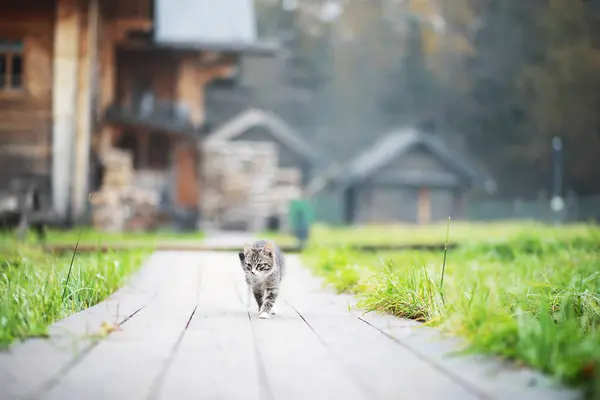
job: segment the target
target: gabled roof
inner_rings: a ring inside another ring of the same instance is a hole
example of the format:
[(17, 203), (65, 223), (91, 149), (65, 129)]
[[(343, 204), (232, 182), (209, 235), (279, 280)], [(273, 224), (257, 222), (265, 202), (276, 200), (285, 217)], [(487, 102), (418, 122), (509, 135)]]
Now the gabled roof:
[(463, 158), (449, 150), (438, 138), (430, 134), (418, 131), (411, 127), (393, 131), (380, 139), (371, 147), (353, 159), (345, 170), (336, 180), (341, 184), (345, 186), (364, 180), (395, 159), (405, 154), (415, 146), (422, 145), (441, 160), (447, 167), (463, 177), (473, 185), (478, 186), (484, 186), (495, 185), (492, 181), (479, 172)]
[(216, 142), (221, 142), (231, 140), (240, 136), (254, 127), (263, 127), (267, 129), (273, 137), (313, 164), (322, 164), (323, 159), (315, 150), (302, 140), (296, 131), (284, 121), (272, 113), (257, 109), (248, 109), (227, 122), (207, 136), (205, 143), (209, 145)]

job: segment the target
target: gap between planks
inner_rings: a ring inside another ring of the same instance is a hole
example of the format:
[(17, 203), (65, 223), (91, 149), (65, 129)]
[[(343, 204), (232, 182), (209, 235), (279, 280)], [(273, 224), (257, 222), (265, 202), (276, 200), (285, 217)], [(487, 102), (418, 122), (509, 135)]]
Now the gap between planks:
[[(60, 381), (64, 377), (82, 361), (103, 339), (101, 337), (96, 339), (91, 339), (91, 342), (75, 355), (73, 359), (63, 367), (51, 378), (40, 386), (39, 388), (29, 395), (24, 397), (25, 400), (35, 399), (52, 390)], [(135, 311), (114, 325), (118, 328), (122, 327), (128, 321), (141, 311), (156, 298), (156, 294), (149, 302), (143, 305)]]
[(156, 400), (160, 395), (164, 380), (178, 352), (185, 335), (198, 308), (199, 302), (200, 289), (202, 280), (202, 268), (198, 268), (198, 277), (196, 285), (196, 303), (190, 315), (173, 348), (163, 368), (150, 387), (149, 393), (147, 397), (148, 400)]
[[(249, 309), (246, 311), (252, 335), (253, 350), (255, 355), (255, 362), (257, 370), (257, 375), (259, 391), (259, 398), (266, 400), (274, 400), (274, 397), (268, 381), (266, 370), (258, 344), (256, 334)], [(247, 307), (246, 303), (241, 294), (239, 286), (236, 283), (235, 277), (230, 273), (230, 281), (235, 291), (237, 297), (243, 307)]]

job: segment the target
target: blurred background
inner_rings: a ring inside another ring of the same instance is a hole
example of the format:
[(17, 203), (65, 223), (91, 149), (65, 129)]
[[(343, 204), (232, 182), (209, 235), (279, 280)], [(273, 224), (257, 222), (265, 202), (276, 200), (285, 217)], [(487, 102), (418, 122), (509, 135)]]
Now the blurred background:
[(426, 225), (451, 218), (470, 221), (522, 219), (559, 222), (596, 220), (600, 215), (600, 164), (594, 161), (600, 151), (600, 2), (591, 0), (227, 0), (20, 0), (0, 4), (0, 213), (4, 224), (16, 225), (41, 221), (66, 227), (82, 223), (107, 231), (155, 230), (164, 227), (183, 229), (286, 230), (290, 227), (289, 212), (297, 202), (310, 204), (315, 221), (336, 225), (406, 223)]

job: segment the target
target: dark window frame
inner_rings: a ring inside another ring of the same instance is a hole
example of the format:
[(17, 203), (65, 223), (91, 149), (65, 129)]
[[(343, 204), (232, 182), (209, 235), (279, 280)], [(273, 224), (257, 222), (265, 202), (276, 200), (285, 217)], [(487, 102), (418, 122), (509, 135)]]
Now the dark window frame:
[[(0, 93), (23, 92), (25, 89), (25, 70), (24, 66), (25, 62), (25, 54), (23, 41), (17, 40), (4, 40), (0, 39), (0, 57), (4, 58), (5, 62), (4, 66), (5, 70), (0, 76), (0, 80), (2, 83), (0, 86)], [(15, 75), (13, 69), (13, 61), (16, 57), (20, 57), (21, 63), (19, 81), (19, 85), (14, 85)]]

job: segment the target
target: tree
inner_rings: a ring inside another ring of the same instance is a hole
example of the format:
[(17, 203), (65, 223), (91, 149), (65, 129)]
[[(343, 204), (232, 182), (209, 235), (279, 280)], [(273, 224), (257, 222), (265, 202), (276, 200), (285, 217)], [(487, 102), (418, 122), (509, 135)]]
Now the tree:
[(600, 168), (596, 162), (597, 152), (600, 147), (600, 118), (597, 111), (597, 106), (600, 102), (600, 51), (593, 43), (592, 29), (586, 19), (587, 9), (582, 3), (565, 0), (550, 0), (538, 21), (538, 28), (543, 39), (543, 54), (538, 61), (526, 67), (519, 78), (521, 95), (530, 106), (529, 112), (537, 135), (532, 135), (526, 155), (532, 162), (548, 167), (550, 163), (550, 141), (553, 136), (563, 137), (569, 157), (567, 176), (570, 183), (579, 193), (591, 193), (598, 190), (597, 184), (600, 180)]

